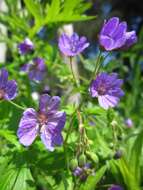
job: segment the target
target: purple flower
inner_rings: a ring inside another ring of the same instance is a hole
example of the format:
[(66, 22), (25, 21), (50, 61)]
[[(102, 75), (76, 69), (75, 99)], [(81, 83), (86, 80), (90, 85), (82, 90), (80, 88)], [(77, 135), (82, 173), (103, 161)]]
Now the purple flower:
[(96, 78), (96, 79), (92, 81), (90, 88), (90, 93), (92, 97), (97, 97), (98, 99), (98, 101), (101, 107), (105, 108), (103, 109), (108, 109), (110, 107), (115, 107), (118, 103), (120, 99), (124, 94), (125, 93), (121, 90), (121, 86), (123, 82), (123, 80), (116, 78), (119, 76), (115, 73), (110, 74), (104, 73), (100, 73)]
[(29, 52), (34, 49), (34, 45), (32, 41), (28, 38), (24, 38), (26, 39), (21, 43), (18, 45), (18, 47), (19, 53), (23, 55)]
[(41, 95), (39, 103), (39, 109), (40, 110), (36, 111), (32, 108), (29, 108), (24, 112), (22, 117), (20, 121), (19, 128), (17, 133), (20, 143), (24, 145), (25, 146), (30, 146), (33, 142), (38, 134), (40, 137), (43, 143), (49, 151), (53, 151), (55, 146), (58, 145), (62, 145), (63, 141), (62, 137), (61, 132), (65, 124), (66, 119), (66, 115), (65, 112), (59, 111), (58, 112), (58, 108), (60, 103), (60, 98), (57, 96), (50, 97), (48, 94), (43, 94), (45, 95)]
[(113, 185), (109, 188), (107, 189), (109, 190), (124, 190), (121, 186), (117, 185)]
[(136, 33), (135, 31), (127, 32), (127, 23), (125, 22), (119, 22), (119, 18), (115, 17), (114, 17), (105, 22), (99, 35), (99, 42), (102, 47), (107, 51), (110, 51), (121, 48), (127, 48), (131, 46), (132, 45), (137, 42), (137, 38)]
[(90, 163), (86, 163), (83, 167), (78, 167), (80, 166), (76, 167), (77, 168), (73, 171), (73, 175), (80, 178), (80, 180), (85, 181), (90, 174), (93, 175), (95, 174), (93, 170), (91, 168), (91, 164)]
[(129, 118), (128, 117), (125, 121), (125, 125), (129, 128), (133, 127), (133, 121)]
[(36, 57), (38, 58), (33, 59), (33, 63), (32, 64), (30, 63), (26, 64), (22, 66), (21, 71), (27, 72), (30, 79), (31, 80), (39, 81), (43, 80), (43, 79), (45, 76), (46, 72), (45, 69), (46, 71), (46, 66), (44, 60), (42, 58)]
[(83, 173), (83, 169), (79, 167), (77, 167), (73, 172), (74, 177), (75, 176), (79, 176)]
[(8, 74), (7, 70), (3, 69), (1, 69), (0, 72), (0, 100), (4, 99), (7, 100), (12, 100), (16, 97), (17, 93), (17, 84), (15, 80), (9, 80), (8, 82)]
[(68, 36), (68, 35), (64, 33), (60, 36), (58, 44), (60, 50), (65, 56), (69, 56), (70, 57), (75, 56), (82, 52), (83, 50), (89, 46), (89, 43), (87, 42), (87, 38), (83, 36), (84, 37), (79, 37), (78, 34), (74, 33), (70, 36)]

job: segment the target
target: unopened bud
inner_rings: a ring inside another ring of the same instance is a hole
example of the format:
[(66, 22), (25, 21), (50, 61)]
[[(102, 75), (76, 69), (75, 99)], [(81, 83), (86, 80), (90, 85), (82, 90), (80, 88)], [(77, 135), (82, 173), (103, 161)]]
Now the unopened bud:
[(121, 150), (117, 150), (114, 156), (114, 159), (120, 159), (122, 157), (123, 153)]
[(79, 165), (80, 166), (84, 166), (86, 162), (86, 156), (83, 154), (82, 153), (79, 157), (78, 161)]
[(117, 121), (113, 120), (111, 123), (112, 126), (114, 127), (118, 125)]
[(95, 153), (87, 151), (86, 153), (89, 158), (95, 163), (97, 164), (99, 162), (99, 158), (98, 157)]
[(70, 162), (70, 168), (71, 170), (75, 170), (78, 166), (78, 162), (77, 159), (72, 159)]

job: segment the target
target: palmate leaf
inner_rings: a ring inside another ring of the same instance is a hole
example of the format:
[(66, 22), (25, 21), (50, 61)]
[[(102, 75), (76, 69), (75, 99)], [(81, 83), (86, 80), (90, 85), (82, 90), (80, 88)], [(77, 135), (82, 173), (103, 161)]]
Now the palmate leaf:
[(41, 9), (39, 8), (41, 8), (40, 3), (36, 2), (33, 0), (24, 0), (24, 2), (26, 6), (26, 7), (31, 14), (32, 14), (36, 21), (37, 22), (41, 22), (42, 18), (42, 16)]
[(36, 189), (34, 187), (34, 182), (31, 174), (30, 169), (29, 169), (26, 167), (17, 168), (12, 164), (10, 164), (5, 170), (3, 174), (3, 175), (0, 176), (0, 189), (3, 190), (32, 190)]
[[(50, 5), (48, 2), (45, 8), (44, 6), (44, 11), (42, 11), (42, 5), (38, 3), (33, 0), (24, 0), (24, 2), (29, 13), (33, 16), (35, 20), (35, 24), (31, 30), (29, 30), (29, 35), (32, 36), (37, 32), (38, 32), (41, 27), (48, 24), (59, 23), (67, 23), (77, 21), (83, 21), (93, 19), (96, 17), (94, 16), (88, 16), (84, 15), (84, 12), (90, 7), (89, 3), (87, 3), (82, 0), (76, 1), (78, 0), (66, 0), (62, 1), (58, 0), (52, 0)], [(79, 7), (79, 12), (78, 10)]]
[[(44, 24), (60, 22), (66, 22), (81, 21), (93, 19), (96, 17), (94, 16), (87, 16), (82, 14), (85, 12), (81, 12), (81, 10), (83, 11), (87, 10), (90, 6), (85, 3), (83, 3), (83, 0), (78, 0), (80, 1), (74, 0), (65, 0), (62, 4), (60, 0), (53, 0), (51, 4), (52, 5), (47, 4), (46, 15), (44, 22)], [(78, 7), (79, 7), (79, 11), (78, 12)], [(80, 7), (78, 6), (82, 6)]]
[(12, 28), (14, 30), (20, 29), (24, 31), (27, 31), (29, 28), (28, 24), (26, 22), (23, 18), (18, 17), (16, 14), (8, 15), (7, 13), (1, 12), (0, 15), (0, 22), (8, 27)]

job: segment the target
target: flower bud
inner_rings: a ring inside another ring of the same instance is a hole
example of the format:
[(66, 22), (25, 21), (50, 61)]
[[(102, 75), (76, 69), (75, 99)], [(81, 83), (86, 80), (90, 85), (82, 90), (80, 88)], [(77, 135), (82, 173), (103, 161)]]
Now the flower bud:
[(118, 125), (117, 121), (113, 120), (111, 123), (112, 126), (115, 127)]
[(121, 158), (123, 154), (122, 150), (117, 150), (115, 154), (114, 155), (114, 159), (120, 159)]
[(99, 158), (98, 157), (95, 153), (87, 151), (86, 154), (93, 162), (97, 164), (99, 162)]
[(78, 166), (78, 162), (77, 159), (72, 159), (70, 162), (70, 168), (71, 170), (75, 170)]
[(86, 156), (83, 154), (82, 153), (79, 157), (78, 161), (79, 165), (80, 166), (84, 166), (86, 162)]

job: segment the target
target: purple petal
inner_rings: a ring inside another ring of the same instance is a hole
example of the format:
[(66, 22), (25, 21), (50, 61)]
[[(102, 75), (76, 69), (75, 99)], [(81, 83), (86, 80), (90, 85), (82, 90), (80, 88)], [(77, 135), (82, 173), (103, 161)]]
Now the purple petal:
[(125, 22), (121, 22), (116, 29), (117, 30), (113, 33), (112, 37), (115, 39), (113, 40), (117, 40), (121, 38), (125, 35), (127, 28), (127, 23)]
[(114, 17), (110, 19), (109, 19), (107, 23), (105, 23), (102, 29), (100, 34), (103, 35), (108, 35), (109, 36), (110, 35), (111, 36), (114, 32), (118, 26), (119, 22), (119, 18), (115, 17)]
[(49, 114), (48, 124), (52, 127), (49, 129), (53, 130), (58, 131), (58, 132), (62, 130), (65, 124), (66, 120), (66, 116), (65, 112), (59, 111), (57, 111), (51, 114)]
[(4, 98), (8, 100), (12, 100), (16, 97), (17, 93), (17, 84), (15, 80), (11, 80), (9, 81), (8, 81), (5, 89), (5, 93)]
[(101, 34), (99, 38), (100, 44), (101, 46), (105, 48), (105, 50), (110, 51), (114, 49), (114, 43), (113, 39), (107, 36), (102, 35)]
[(18, 49), (20, 54), (24, 54), (23, 55), (32, 50), (33, 50), (34, 46), (32, 42), (29, 38), (26, 38), (23, 42), (18, 45)]
[(32, 144), (36, 137), (38, 133), (39, 127), (37, 121), (37, 112), (32, 108), (28, 108), (23, 114), (23, 116), (20, 121), (19, 127), (17, 133), (17, 135), (21, 144), (25, 145), (23, 146), (28, 146)]
[(122, 90), (119, 88), (114, 88), (116, 89), (112, 89), (108, 91), (108, 95), (113, 96), (120, 97), (124, 96), (124, 94), (123, 90)]
[(8, 74), (7, 70), (3, 69), (1, 69), (0, 78), (0, 89), (5, 88), (8, 80)]
[(126, 39), (125, 34), (123, 37), (115, 41), (113, 49), (117, 49), (121, 48), (125, 45)]
[(44, 94), (40, 96), (39, 104), (39, 108), (40, 112), (46, 113), (48, 110), (48, 105), (51, 98), (48, 94)]
[(57, 145), (61, 145), (63, 143), (63, 139), (61, 133), (61, 131), (65, 124), (66, 118), (66, 116), (64, 112), (57, 112), (52, 115), (54, 116), (49, 116), (48, 124), (42, 127), (41, 130), (41, 139), (48, 150), (53, 151), (55, 146)]
[(24, 43), (30, 47), (30, 48), (34, 48), (32, 47), (34, 46), (32, 41), (28, 38), (25, 38)]
[(73, 175), (75, 176), (79, 176), (83, 173), (83, 169), (79, 167), (78, 167), (74, 170)]
[(95, 84), (91, 84), (89, 90), (90, 93), (92, 97), (98, 97), (98, 93), (96, 89), (96, 86), (94, 85), (96, 85), (94, 81), (93, 82), (91, 82)]
[(43, 59), (39, 57), (35, 58), (34, 57), (33, 61), (36, 66), (37, 64), (37, 69), (40, 71), (44, 71), (46, 68), (45, 62), (44, 59)]
[(32, 65), (28, 63), (23, 65), (22, 65), (20, 70), (24, 72), (28, 72), (30, 69)]
[(53, 96), (50, 100), (48, 106), (50, 111), (51, 110), (57, 110), (59, 107), (60, 101), (60, 97), (58, 96)]
[(43, 94), (45, 95), (41, 95), (39, 103), (39, 107), (40, 111), (45, 113), (49, 111), (49, 112), (56, 111), (59, 107), (60, 101), (60, 97), (56, 96), (51, 97), (47, 94)]
[(83, 51), (85, 49), (90, 45), (87, 41), (87, 38), (83, 36), (83, 37), (80, 38), (78, 46), (80, 47), (78, 47), (79, 49), (79, 53)]
[(90, 45), (88, 44), (90, 43), (86, 42), (86, 38), (84, 37), (79, 38), (78, 34), (74, 33), (72, 34), (74, 35), (70, 36), (70, 37), (65, 34), (62, 34), (59, 39), (58, 45), (60, 50), (64, 55), (69, 56), (75, 56), (81, 52)]
[(133, 44), (137, 42), (137, 38), (136, 33), (135, 31), (130, 31), (132, 32), (126, 32), (126, 42), (123, 48), (128, 48), (133, 45)]
[(46, 148), (50, 151), (54, 151), (54, 146), (52, 142), (52, 134), (50, 134), (48, 130), (44, 127), (41, 129), (42, 131), (40, 135), (42, 141)]
[(119, 100), (119, 98), (113, 96), (107, 95), (103, 95), (105, 96), (100, 96), (98, 97), (99, 105), (105, 109), (107, 110), (109, 107), (114, 107), (118, 104)]
[(30, 70), (28, 74), (30, 80), (35, 80), (36, 70), (34, 69), (32, 70)]
[(67, 36), (69, 35), (67, 35), (64, 33), (60, 36), (58, 44), (60, 50), (63, 54), (68, 56), (70, 52), (70, 43), (71, 45), (70, 38)]
[(72, 42), (77, 41), (79, 40), (79, 37), (77, 33), (73, 33), (71, 37), (71, 41), (74, 41)]
[(42, 81), (45, 75), (45, 72), (40, 71), (37, 71), (33, 72), (34, 77), (33, 75), (33, 78), (34, 80), (38, 81)]

